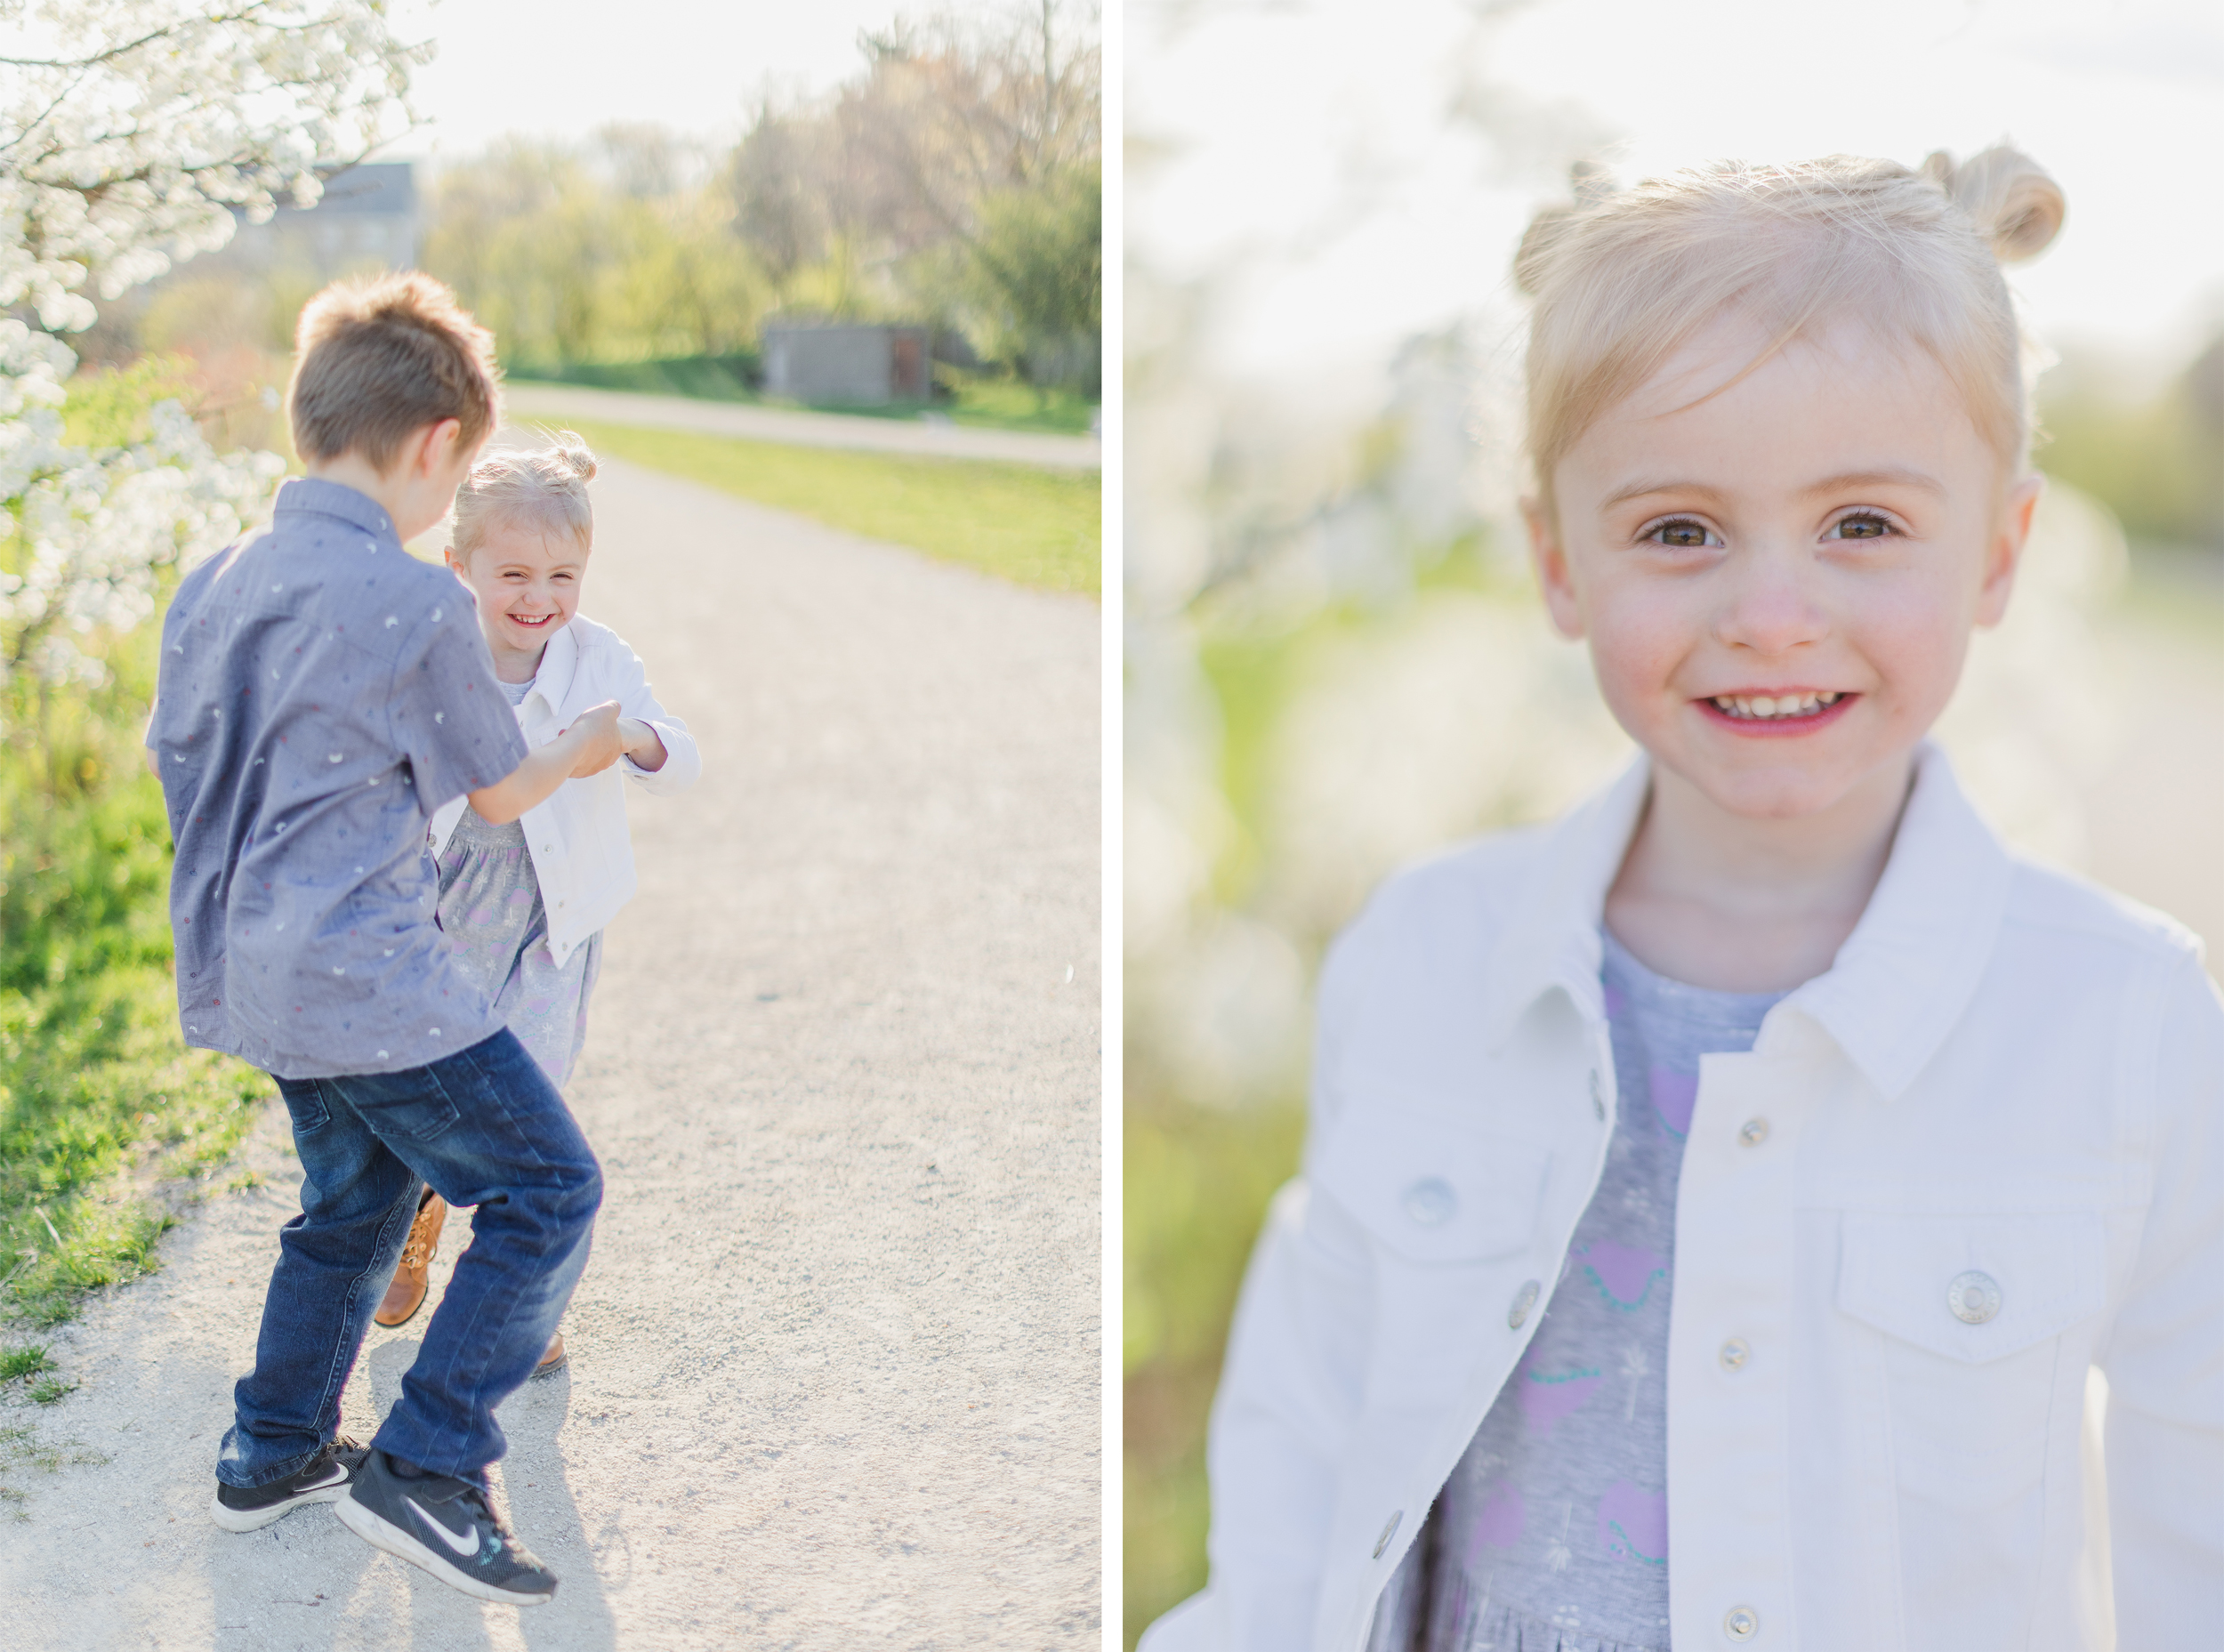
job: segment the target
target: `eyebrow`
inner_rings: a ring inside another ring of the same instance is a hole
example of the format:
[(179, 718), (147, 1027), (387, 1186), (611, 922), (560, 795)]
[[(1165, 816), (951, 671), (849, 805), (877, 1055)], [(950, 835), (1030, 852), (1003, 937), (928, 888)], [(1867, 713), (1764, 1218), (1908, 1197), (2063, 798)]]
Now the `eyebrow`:
[[(1862, 488), (1884, 486), (1913, 488), (1937, 496), (1945, 495), (1945, 485), (1924, 471), (1905, 468), (1883, 468), (1849, 471), (1825, 478), (1799, 490), (1799, 496), (1805, 498)], [(1640, 480), (1616, 490), (1604, 499), (1601, 508), (1608, 509), (1636, 499), (1665, 493), (1683, 493), (1719, 501), (1723, 491), (1708, 484), (1686, 480)]]

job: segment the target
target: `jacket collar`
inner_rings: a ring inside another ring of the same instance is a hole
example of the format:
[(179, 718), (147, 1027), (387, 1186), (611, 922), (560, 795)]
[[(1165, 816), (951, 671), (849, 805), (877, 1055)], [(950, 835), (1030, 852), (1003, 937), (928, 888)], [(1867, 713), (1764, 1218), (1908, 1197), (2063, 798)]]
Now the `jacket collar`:
[[(1942, 1044), (1977, 990), (2004, 915), (2013, 866), (2007, 852), (1962, 793), (1945, 753), (1928, 742), (1919, 750), (1915, 779), (1882, 877), (1862, 917), (1827, 971), (1793, 992), (1778, 1009), (1794, 1009), (1820, 1027), (1887, 1100), (1905, 1091)], [(1650, 766), (1640, 753), (1616, 780), (1552, 829), (1535, 881), (1520, 897), (1488, 961), (1487, 1036), (1500, 1049), (1538, 1000), (1557, 987), (1591, 1021), (1603, 1017), (1600, 928), (1605, 896), (1620, 867), (1648, 795)], [(1773, 1011), (1761, 1040), (1766, 1045), (1780, 1016)]]
[(398, 546), (399, 543), (392, 522), (385, 509), (359, 491), (347, 485), (315, 478), (301, 477), (286, 479), (278, 493), (273, 508), (275, 515), (305, 512), (321, 514), (339, 519)]
[(571, 689), (578, 666), (579, 650), (573, 623), (569, 622), (549, 638), (535, 681), (536, 692), (546, 699), (552, 713), (560, 711)]

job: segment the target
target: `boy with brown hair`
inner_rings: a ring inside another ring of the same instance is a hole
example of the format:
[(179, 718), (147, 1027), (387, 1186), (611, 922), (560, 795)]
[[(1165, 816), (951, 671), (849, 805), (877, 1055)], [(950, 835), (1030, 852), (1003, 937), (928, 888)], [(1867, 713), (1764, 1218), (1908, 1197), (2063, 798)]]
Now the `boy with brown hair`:
[[(537, 1361), (583, 1269), (601, 1187), (598, 1164), (558, 1092), (450, 959), (434, 920), (437, 871), (425, 849), (430, 813), (459, 794), (496, 824), (514, 820), (573, 776), (599, 772), (619, 755), (616, 702), (593, 708), (548, 745), (528, 751), (465, 596), (446, 569), (412, 559), (401, 547), (443, 518), (500, 412), (491, 340), (439, 282), (413, 272), (332, 285), (303, 309), (287, 406), (307, 476), (280, 488), (272, 523), (185, 577), (165, 619), (157, 709), (147, 735), (177, 845), (171, 896), (181, 1018), (189, 1043), (236, 1055), (272, 1074), (288, 1108), (304, 1176), (302, 1213), (283, 1227), (252, 1372), (235, 1387), (236, 1420), (221, 1447), (212, 1517), (230, 1531), (254, 1530), (308, 1503), (328, 1502), (357, 1534), (473, 1596), (524, 1604), (548, 1599), (557, 1584), (488, 1502), (486, 1470), (504, 1450), (493, 1413)], [(427, 1183), (451, 1205), (475, 1206), (473, 1235), (396, 1402), (368, 1448), (338, 1434), (340, 1395)]]

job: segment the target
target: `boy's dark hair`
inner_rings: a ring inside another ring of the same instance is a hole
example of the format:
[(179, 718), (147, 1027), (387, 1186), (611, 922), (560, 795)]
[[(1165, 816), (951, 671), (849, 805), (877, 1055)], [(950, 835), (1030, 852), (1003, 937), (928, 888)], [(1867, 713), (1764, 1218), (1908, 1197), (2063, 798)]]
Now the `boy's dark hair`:
[(353, 450), (383, 473), (412, 431), (447, 418), (459, 420), (461, 445), (474, 448), (495, 428), (500, 408), (492, 334), (463, 309), (447, 286), (420, 271), (407, 271), (345, 279), (328, 285), (305, 305), (297, 322), (295, 364), (286, 401), (295, 449), (304, 460), (329, 460)]

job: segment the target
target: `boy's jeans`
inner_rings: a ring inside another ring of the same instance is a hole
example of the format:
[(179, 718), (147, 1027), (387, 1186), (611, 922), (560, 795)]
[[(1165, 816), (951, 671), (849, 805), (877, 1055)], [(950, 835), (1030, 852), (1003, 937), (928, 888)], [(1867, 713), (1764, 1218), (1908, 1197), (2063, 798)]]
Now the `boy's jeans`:
[(236, 1385), (236, 1424), (225, 1434), (216, 1471), (222, 1480), (243, 1487), (269, 1483), (301, 1469), (337, 1430), (342, 1390), (414, 1220), (423, 1182), (453, 1205), (476, 1205), (471, 1237), (374, 1446), (434, 1472), (477, 1481), (506, 1448), (492, 1411), (526, 1380), (545, 1350), (584, 1265), (602, 1185), (598, 1164), (555, 1087), (508, 1030), (429, 1066), (387, 1075), (277, 1081), (290, 1112), (304, 1178), (302, 1213), (280, 1229), (281, 1254), (268, 1293), (253, 1372)]

